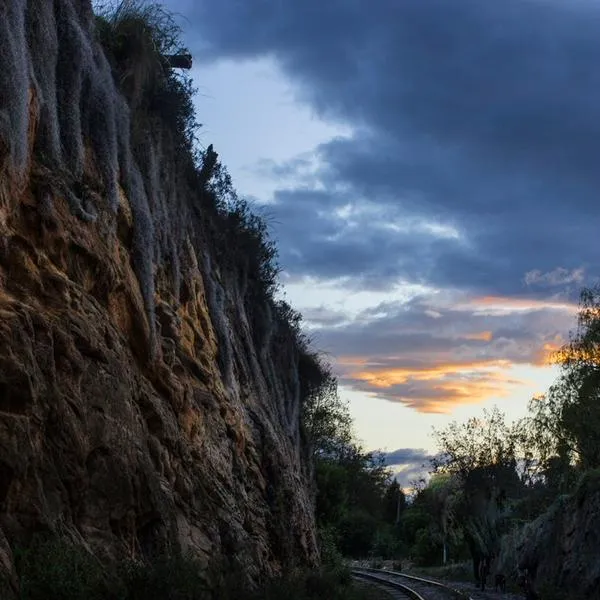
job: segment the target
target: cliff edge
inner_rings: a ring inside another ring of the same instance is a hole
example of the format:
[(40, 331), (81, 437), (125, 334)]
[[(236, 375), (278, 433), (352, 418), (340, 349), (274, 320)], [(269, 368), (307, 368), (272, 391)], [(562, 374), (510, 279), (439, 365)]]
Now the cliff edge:
[(218, 187), (216, 155), (207, 151), (199, 161), (176, 116), (169, 122), (168, 103), (186, 90), (183, 83), (157, 63), (141, 83), (124, 77), (135, 58), (120, 46), (110, 55), (102, 45), (98, 22), (87, 0), (14, 0), (0, 4), (0, 566), (13, 571), (11, 550), (39, 531), (59, 531), (103, 558), (142, 557), (165, 551), (191, 551), (208, 570), (218, 564), (236, 568), (255, 581), (297, 564), (317, 564), (310, 468), (301, 433), (301, 404), (308, 385), (301, 367), (304, 349), (284, 309), (273, 300), (263, 263), (253, 264), (252, 248), (267, 251), (258, 227), (235, 201), (225, 206)]

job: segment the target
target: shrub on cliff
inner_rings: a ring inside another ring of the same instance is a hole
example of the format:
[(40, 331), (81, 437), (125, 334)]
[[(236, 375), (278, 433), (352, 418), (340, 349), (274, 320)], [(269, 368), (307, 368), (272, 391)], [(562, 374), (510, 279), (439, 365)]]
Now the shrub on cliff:
[(204, 572), (198, 562), (191, 557), (183, 556), (160, 557), (151, 563), (125, 563), (121, 568), (120, 572), (121, 578), (116, 582), (115, 589), (119, 592), (118, 600), (204, 600), (212, 597), (207, 583)]
[(178, 147), (193, 153), (196, 132), (200, 125), (196, 121), (193, 103), (194, 89), (190, 78), (171, 69), (166, 56), (186, 52), (182, 42), (181, 30), (171, 13), (158, 3), (152, 3), (141, 0), (121, 0), (117, 2), (95, 2), (97, 34), (112, 67), (116, 79), (134, 113), (134, 127), (137, 123), (141, 135), (149, 135), (144, 126), (150, 119), (159, 119), (176, 138)]
[(15, 553), (15, 562), (20, 581), (20, 600), (102, 600), (113, 597), (113, 588), (98, 560), (81, 548), (62, 541), (58, 538), (41, 536), (35, 538), (29, 547), (17, 549)]
[[(233, 186), (231, 177), (225, 166), (221, 162), (211, 143), (199, 158), (201, 165), (196, 175), (199, 184), (204, 192), (204, 201), (211, 214), (211, 219), (208, 225), (209, 233), (216, 246), (217, 253), (221, 258), (224, 267), (233, 272), (252, 303), (272, 299), (278, 287), (278, 277), (280, 272), (276, 242), (272, 239), (266, 218), (258, 214), (256, 207), (251, 206), (249, 201), (239, 196)], [(277, 317), (282, 317), (293, 327), (294, 314), (276, 305)]]

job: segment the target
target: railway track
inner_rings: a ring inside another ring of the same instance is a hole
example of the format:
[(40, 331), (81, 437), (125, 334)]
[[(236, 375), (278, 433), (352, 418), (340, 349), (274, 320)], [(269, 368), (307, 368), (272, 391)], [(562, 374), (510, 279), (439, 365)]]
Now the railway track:
[(411, 593), (402, 588), (392, 587), (388, 582), (382, 583), (376, 580), (362, 576), (353, 576), (353, 578), (356, 582), (360, 582), (363, 586), (374, 587), (378, 589), (385, 598), (387, 600), (401, 600), (414, 599), (414, 596), (410, 596)]
[(394, 590), (399, 594), (398, 598), (409, 598), (412, 600), (472, 600), (470, 596), (449, 586), (437, 582), (422, 578), (391, 571), (375, 569), (362, 568), (352, 570), (353, 577), (378, 584), (379, 585)]

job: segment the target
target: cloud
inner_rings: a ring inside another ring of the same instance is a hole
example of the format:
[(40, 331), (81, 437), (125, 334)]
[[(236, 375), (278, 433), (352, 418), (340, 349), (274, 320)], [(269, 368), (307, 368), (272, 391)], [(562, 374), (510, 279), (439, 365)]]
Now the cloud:
[(407, 448), (402, 448), (389, 452), (384, 452), (383, 455), (386, 465), (392, 468), (396, 479), (405, 490), (410, 488), (411, 483), (423, 476), (427, 475), (429, 468), (429, 462), (434, 456), (423, 449)]
[(383, 1), (373, 4), (346, 1), (224, 0), (216, 4), (205, 1), (191, 5), (188, 13), (196, 38), (190, 41), (200, 61), (249, 60), (271, 56), (296, 87), (298, 100), (310, 106), (321, 118), (350, 126), (352, 134), (334, 139), (293, 160), (271, 165), (271, 174), (281, 183), (273, 198), (283, 268), (296, 276), (309, 275), (327, 279), (343, 278), (354, 287), (388, 289), (400, 280), (502, 295), (522, 294), (525, 290), (524, 273), (529, 286), (585, 283), (577, 270), (583, 268), (592, 275), (598, 271), (600, 260), (594, 252), (600, 178), (595, 159), (600, 153), (600, 71), (596, 68), (600, 47), (596, 25), (600, 11), (596, 3), (556, 3), (537, 0), (508, 0), (501, 2), (426, 0)]
[(471, 311), (479, 315), (499, 315), (517, 313), (530, 313), (537, 310), (552, 311), (558, 311), (568, 314), (574, 314), (578, 311), (578, 306), (570, 301), (562, 299), (545, 299), (509, 297), (491, 296), (484, 296), (470, 299), (467, 304), (459, 304), (456, 309)]
[(334, 327), (342, 324), (348, 321), (348, 316), (342, 311), (336, 311), (322, 305), (317, 307), (308, 307), (303, 311), (302, 315), (304, 323), (310, 328), (319, 327)]
[(527, 272), (524, 279), (526, 285), (530, 286), (534, 285), (557, 286), (562, 286), (573, 283), (582, 284), (585, 278), (584, 275), (585, 271), (582, 267), (571, 271), (562, 267), (558, 267), (552, 271), (544, 273), (537, 269)]
[(503, 367), (507, 370), (510, 364), (492, 362), (488, 364), (444, 364), (433, 370), (420, 371), (404, 370), (397, 370), (377, 372), (360, 372), (355, 375), (356, 379), (344, 380), (345, 385), (353, 384), (354, 388), (370, 393), (374, 396), (402, 403), (408, 407), (424, 413), (448, 413), (458, 405), (481, 403), (491, 397), (501, 398), (509, 396), (512, 386), (521, 386), (524, 382), (510, 378), (505, 374), (496, 370)]
[(465, 339), (470, 340), (476, 340), (488, 342), (492, 341), (493, 337), (493, 332), (489, 331), (480, 331), (482, 332), (470, 333), (465, 334)]
[(386, 465), (393, 466), (398, 466), (417, 463), (422, 464), (426, 463), (433, 457), (430, 453), (423, 449), (409, 448), (402, 448), (392, 451), (383, 453)]
[(479, 403), (491, 398), (502, 398), (528, 383), (511, 375), (514, 366), (544, 367), (566, 341), (566, 333), (574, 323), (573, 314), (576, 307), (568, 302), (502, 297), (469, 298), (456, 294), (451, 302), (447, 293), (438, 298), (427, 296), (417, 296), (405, 301), (384, 303), (364, 310), (353, 318), (339, 319), (334, 326), (324, 325), (315, 330), (314, 336), (318, 345), (334, 357), (338, 376), (344, 386), (395, 402), (425, 413), (448, 413), (458, 405)]
[(430, 475), (426, 466), (414, 464), (414, 465), (407, 466), (394, 470), (394, 478), (400, 485), (406, 495), (410, 498), (415, 493), (414, 483), (422, 479), (428, 482)]

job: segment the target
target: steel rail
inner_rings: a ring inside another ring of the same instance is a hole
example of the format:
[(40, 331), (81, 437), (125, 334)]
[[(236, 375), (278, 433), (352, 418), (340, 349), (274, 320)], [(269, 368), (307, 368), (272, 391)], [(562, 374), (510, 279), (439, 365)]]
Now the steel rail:
[[(351, 570), (353, 574), (362, 574), (378, 576), (376, 575), (379, 574), (378, 579), (387, 582), (391, 581), (388, 579), (382, 578), (381, 575), (391, 576), (395, 578), (402, 578), (409, 581), (413, 581), (420, 584), (437, 588), (446, 592), (451, 597), (456, 600), (472, 600), (471, 596), (448, 585), (432, 580), (395, 571), (389, 570), (365, 568)], [(413, 590), (410, 590), (414, 593), (417, 593)], [(403, 585), (398, 583), (397, 585)]]
[(413, 600), (427, 600), (416, 591), (405, 585), (377, 575), (373, 573), (369, 573), (357, 570), (352, 570), (352, 577), (373, 581), (388, 587), (391, 587), (402, 592)]

